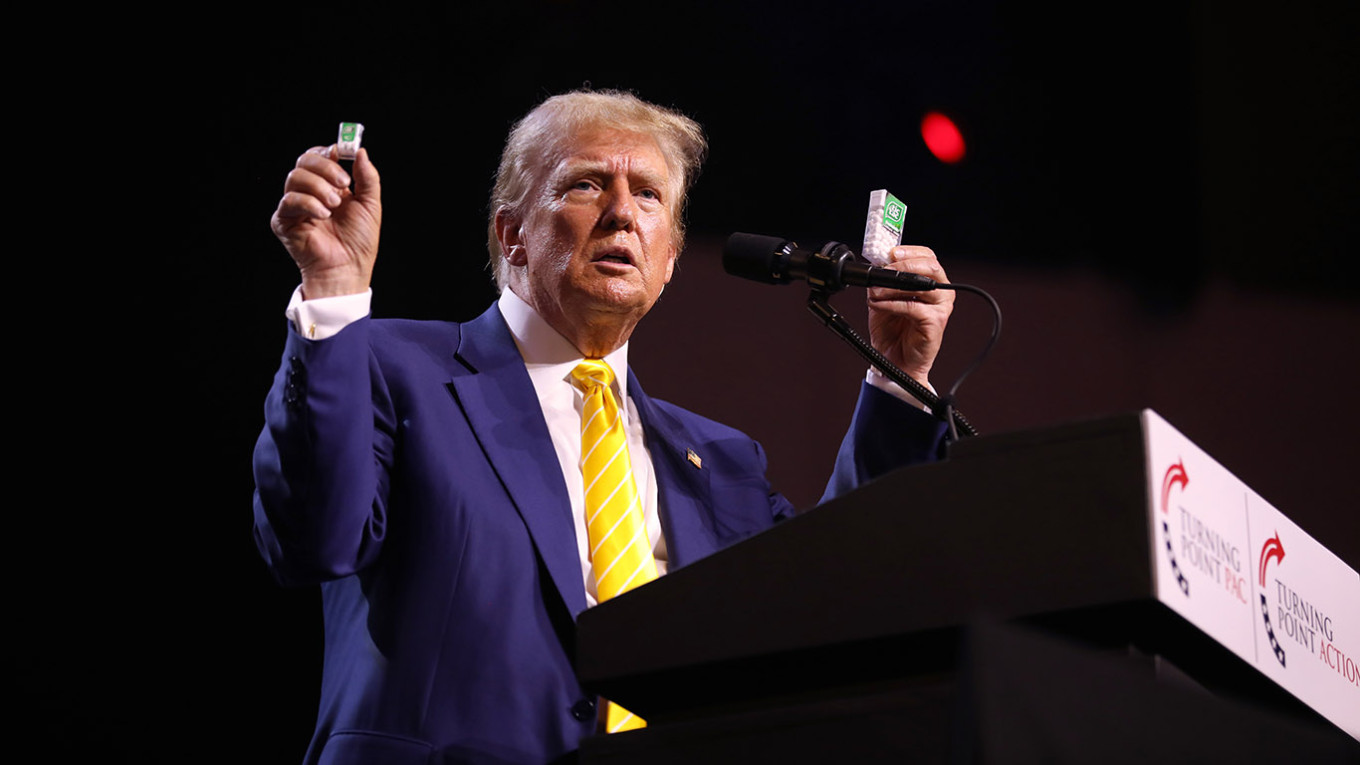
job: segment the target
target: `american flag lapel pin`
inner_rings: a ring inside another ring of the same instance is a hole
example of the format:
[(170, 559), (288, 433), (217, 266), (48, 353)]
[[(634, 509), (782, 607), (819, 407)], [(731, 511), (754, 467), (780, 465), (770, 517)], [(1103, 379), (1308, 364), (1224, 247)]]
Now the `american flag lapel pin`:
[(702, 469), (702, 460), (693, 449), (687, 449), (686, 457), (689, 462), (694, 465), (695, 468)]

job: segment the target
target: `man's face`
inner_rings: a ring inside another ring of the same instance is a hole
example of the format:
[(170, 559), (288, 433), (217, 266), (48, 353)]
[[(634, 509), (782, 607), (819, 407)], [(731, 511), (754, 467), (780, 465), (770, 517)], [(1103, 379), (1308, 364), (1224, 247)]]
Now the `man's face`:
[(524, 218), (502, 227), (501, 244), (520, 245), (506, 253), (512, 265), (526, 268), (513, 270), (510, 287), (565, 336), (574, 340), (595, 323), (626, 322), (627, 332), (651, 308), (672, 276), (675, 257), (672, 214), (679, 189), (657, 144), (650, 136), (600, 127), (565, 139), (555, 156), (555, 163), (543, 169), (526, 201)]

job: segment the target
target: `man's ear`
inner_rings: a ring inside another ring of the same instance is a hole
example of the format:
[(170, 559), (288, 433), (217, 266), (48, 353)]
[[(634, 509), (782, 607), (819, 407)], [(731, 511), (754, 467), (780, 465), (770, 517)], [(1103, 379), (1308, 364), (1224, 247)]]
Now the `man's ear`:
[(506, 207), (502, 206), (495, 213), (495, 226), (496, 236), (501, 249), (502, 255), (511, 266), (521, 267), (527, 264), (527, 257), (523, 241), (521, 220)]

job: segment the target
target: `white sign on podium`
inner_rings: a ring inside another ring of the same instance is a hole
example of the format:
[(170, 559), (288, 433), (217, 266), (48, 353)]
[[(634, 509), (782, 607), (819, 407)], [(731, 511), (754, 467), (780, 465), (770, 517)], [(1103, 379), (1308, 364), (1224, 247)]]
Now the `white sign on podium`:
[(1352, 736), (1360, 740), (1360, 575), (1334, 555), (1154, 412), (1146, 409), (1141, 415), (1146, 436), (1153, 566), (1158, 599)]

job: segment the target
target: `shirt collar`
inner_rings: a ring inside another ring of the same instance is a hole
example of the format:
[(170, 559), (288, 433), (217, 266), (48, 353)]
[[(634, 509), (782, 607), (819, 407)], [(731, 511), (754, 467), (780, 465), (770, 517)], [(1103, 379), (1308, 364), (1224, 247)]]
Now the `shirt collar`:
[[(547, 323), (532, 307), (510, 289), (502, 289), (498, 306), (532, 378), (542, 376), (570, 381), (571, 371), (585, 358), (576, 347)], [(603, 357), (615, 375), (614, 389), (619, 401), (627, 400), (627, 341), (621, 347)]]

